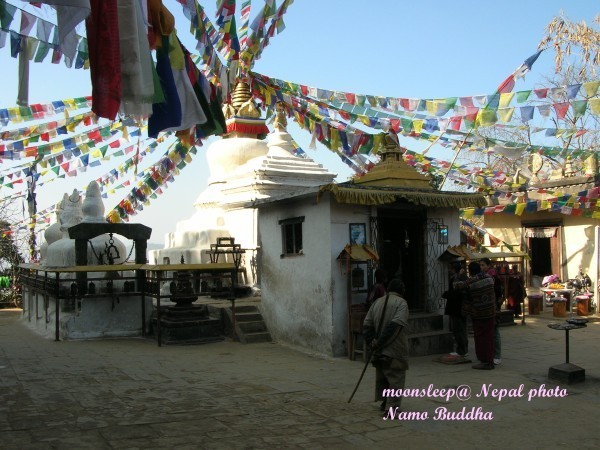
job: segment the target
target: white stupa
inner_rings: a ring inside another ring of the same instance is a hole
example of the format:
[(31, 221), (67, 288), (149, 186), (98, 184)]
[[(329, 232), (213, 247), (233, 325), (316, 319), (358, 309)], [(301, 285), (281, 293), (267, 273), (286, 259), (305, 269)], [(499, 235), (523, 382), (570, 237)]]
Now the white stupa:
[[(64, 194), (62, 201), (57, 205), (57, 224), (50, 225), (45, 233), (46, 242), (41, 244), (41, 263), (48, 267), (67, 267), (76, 265), (75, 252), (75, 240), (69, 238), (68, 228), (83, 222), (88, 223), (106, 223), (104, 213), (105, 209), (102, 200), (99, 186), (96, 181), (92, 181), (87, 187), (85, 197), (83, 201), (76, 188), (71, 195)], [(88, 247), (88, 265), (95, 265), (99, 263), (96, 256), (105, 251), (105, 245), (109, 240), (109, 235), (102, 235), (90, 240)], [(123, 262), (127, 255), (125, 245), (117, 237), (113, 236), (114, 243), (120, 253), (120, 259), (114, 262), (118, 264)], [(61, 234), (59, 238), (58, 230)]]
[[(223, 139), (211, 144), (207, 151), (207, 157), (210, 174), (208, 186), (198, 197), (194, 205), (196, 212), (192, 217), (177, 224), (175, 231), (166, 235), (164, 249), (149, 251), (149, 261), (156, 264), (178, 263), (182, 256), (186, 263), (210, 263), (208, 251), (219, 237), (233, 237), (246, 251), (246, 259), (254, 257), (252, 252), (257, 246), (256, 210), (242, 207), (254, 200), (296, 192), (311, 187), (329, 183), (337, 176), (310, 159), (297, 157), (292, 154), (294, 147), (291, 136), (287, 133), (284, 108), (279, 108), (274, 124), (275, 131), (269, 134), (266, 141), (258, 138), (261, 134), (256, 125), (260, 123), (264, 128), (264, 120), (257, 117), (261, 114), (253, 105), (248, 86), (238, 82), (231, 105), (226, 105), (226, 110), (239, 114), (241, 110), (245, 115), (227, 117), (228, 133)], [(241, 132), (248, 123), (252, 123), (253, 129), (247, 128)]]

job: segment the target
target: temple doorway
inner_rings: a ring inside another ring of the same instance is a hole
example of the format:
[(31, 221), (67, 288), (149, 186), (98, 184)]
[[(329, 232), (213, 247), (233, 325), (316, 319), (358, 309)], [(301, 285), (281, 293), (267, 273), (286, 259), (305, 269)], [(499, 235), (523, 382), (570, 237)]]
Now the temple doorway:
[(425, 273), (425, 254), (424, 233), (426, 221), (426, 210), (412, 205), (403, 205), (396, 208), (392, 207), (378, 208), (377, 217), (372, 220), (372, 229), (375, 235), (372, 241), (376, 243), (378, 253), (380, 257), (379, 266), (387, 272), (389, 280), (396, 277), (402, 279), (406, 287), (406, 293), (405, 297), (411, 311), (424, 310), (426, 298)]
[(529, 262), (530, 276), (530, 286), (539, 287), (543, 278), (548, 275), (556, 274), (562, 278), (561, 267), (560, 238), (559, 227), (555, 226), (537, 226), (535, 227), (526, 227), (524, 235), (527, 240), (528, 252), (531, 258)]

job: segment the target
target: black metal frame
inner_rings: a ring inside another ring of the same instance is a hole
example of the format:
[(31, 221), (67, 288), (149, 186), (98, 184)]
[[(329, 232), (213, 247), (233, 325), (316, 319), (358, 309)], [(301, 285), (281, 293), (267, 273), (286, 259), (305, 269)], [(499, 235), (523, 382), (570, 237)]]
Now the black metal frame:
[[(82, 299), (113, 297), (113, 300), (125, 297), (141, 297), (141, 315), (142, 335), (146, 336), (146, 310), (145, 303), (146, 297), (157, 298), (157, 336), (158, 346), (162, 346), (161, 339), (160, 323), (161, 313), (161, 299), (174, 296), (161, 294), (160, 289), (163, 282), (175, 281), (175, 271), (191, 271), (194, 281), (195, 293), (198, 297), (207, 296), (226, 296), (232, 303), (233, 316), (235, 321), (235, 300), (234, 289), (239, 269), (234, 263), (213, 263), (208, 264), (146, 265), (133, 264), (129, 265), (118, 265), (88, 266), (73, 268), (49, 269), (35, 264), (26, 264), (21, 266), (22, 270), (20, 278), (21, 283), (35, 293), (41, 294), (44, 298), (44, 304), (46, 312), (46, 321), (48, 321), (48, 307), (51, 297), (55, 302), (55, 341), (60, 341), (59, 325), (61, 300), (73, 301), (75, 309)], [(117, 272), (136, 271), (135, 275), (129, 276), (119, 276), (119, 280), (130, 280), (134, 283), (133, 290), (126, 292), (122, 291), (110, 293), (92, 293), (84, 292), (71, 288), (84, 282), (87, 287), (90, 281), (108, 281), (105, 277), (90, 277), (88, 273), (99, 272)], [(202, 281), (210, 279), (229, 280), (228, 289), (219, 291), (213, 290), (201, 291)], [(75, 278), (61, 279), (60, 273), (84, 274)], [(232, 325), (232, 339), (235, 339), (235, 322)], [(31, 304), (27, 304), (29, 318), (31, 322)], [(60, 286), (68, 283), (72, 286), (65, 289)], [(36, 304), (36, 319), (38, 309)], [(64, 292), (70, 293), (64, 296)]]

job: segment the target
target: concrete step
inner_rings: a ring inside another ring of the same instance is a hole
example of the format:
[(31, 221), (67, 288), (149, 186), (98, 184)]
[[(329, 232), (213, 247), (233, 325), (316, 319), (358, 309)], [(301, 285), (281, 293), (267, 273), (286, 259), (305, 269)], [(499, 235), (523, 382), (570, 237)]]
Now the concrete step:
[(409, 356), (423, 356), (453, 352), (454, 340), (452, 332), (441, 330), (430, 332), (409, 334)]
[(444, 330), (444, 316), (436, 313), (417, 313), (409, 315), (409, 321), (408, 330), (409, 334), (432, 332)]
[[(272, 342), (271, 336), (267, 329), (266, 325), (258, 308), (254, 305), (242, 305), (236, 306), (235, 321), (235, 332), (239, 341), (244, 344), (262, 342)], [(232, 318), (232, 307), (222, 308), (224, 318), (227, 325), (231, 330)]]
[(248, 343), (270, 342), (272, 341), (271, 334), (267, 331), (263, 332), (261, 332), (245, 333), (243, 343), (250, 344)]
[(236, 313), (237, 313), (258, 312), (258, 308), (256, 306), (252, 305), (236, 305), (235, 310), (236, 308)]
[(264, 321), (260, 320), (260, 321), (237, 322), (236, 323), (241, 331), (245, 332), (243, 333), (263, 332), (267, 331), (266, 325), (265, 325)]
[(235, 318), (236, 316), (236, 322), (240, 323), (241, 322), (247, 322), (262, 321), (262, 315), (258, 312), (241, 312), (236, 311)]

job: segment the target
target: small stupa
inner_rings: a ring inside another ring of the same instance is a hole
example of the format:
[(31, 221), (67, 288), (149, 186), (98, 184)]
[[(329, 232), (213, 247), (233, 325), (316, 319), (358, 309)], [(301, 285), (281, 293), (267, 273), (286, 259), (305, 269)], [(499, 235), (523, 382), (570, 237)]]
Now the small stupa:
[[(206, 152), (210, 175), (207, 188), (199, 195), (194, 205), (196, 212), (190, 219), (177, 223), (176, 230), (166, 236), (164, 249), (149, 251), (149, 262), (160, 264), (178, 262), (182, 256), (189, 263), (210, 263), (209, 249), (221, 237), (233, 237), (246, 251), (244, 266), (249, 267), (257, 255), (257, 210), (245, 207), (252, 201), (279, 195), (291, 194), (312, 187), (330, 183), (336, 176), (309, 158), (301, 158), (294, 155), (294, 144), (286, 129), (287, 123), (285, 107), (277, 104), (273, 132), (268, 135), (266, 141), (262, 139), (269, 131), (254, 101), (248, 84), (243, 80), (238, 82), (234, 90), (231, 103), (227, 103), (223, 109), (227, 125), (227, 135), (210, 145)], [(252, 285), (254, 274), (248, 270), (248, 282)]]

